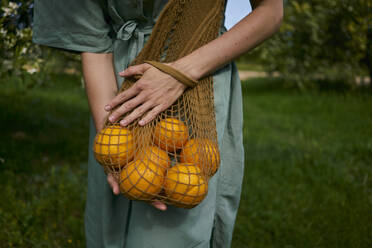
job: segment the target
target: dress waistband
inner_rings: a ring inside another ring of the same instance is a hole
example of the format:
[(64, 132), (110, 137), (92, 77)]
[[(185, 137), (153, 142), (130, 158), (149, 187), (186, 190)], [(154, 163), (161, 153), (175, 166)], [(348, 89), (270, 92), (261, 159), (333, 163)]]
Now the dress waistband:
[[(128, 56), (125, 57), (129, 58), (124, 62), (124, 66), (128, 66), (130, 64), (131, 60), (135, 58), (138, 53), (143, 47), (145, 43), (145, 36), (150, 35), (153, 29), (153, 26), (146, 26), (142, 27), (136, 20), (128, 20), (120, 27), (116, 33), (116, 39), (122, 42), (127, 43), (126, 46), (121, 47), (126, 47)], [(226, 32), (226, 28), (222, 25), (219, 31), (220, 35)]]
[(136, 20), (128, 20), (120, 27), (116, 33), (116, 38), (119, 43), (125, 42), (127, 44), (120, 44), (127, 49), (128, 49), (127, 53), (128, 55), (126, 61), (124, 61), (124, 66), (128, 66), (131, 61), (130, 60), (134, 59), (138, 53), (143, 47), (145, 43), (145, 37), (151, 34), (153, 27), (149, 26), (142, 27)]

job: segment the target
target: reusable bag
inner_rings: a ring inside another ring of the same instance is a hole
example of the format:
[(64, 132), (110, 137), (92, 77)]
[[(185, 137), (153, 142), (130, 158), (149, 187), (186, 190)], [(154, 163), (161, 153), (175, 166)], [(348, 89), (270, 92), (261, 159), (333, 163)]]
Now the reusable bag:
[[(134, 200), (151, 201), (158, 201), (184, 208), (192, 208), (201, 202), (208, 193), (208, 181), (218, 170), (220, 159), (217, 139), (212, 76), (205, 77), (196, 82), (187, 76), (165, 64), (183, 57), (217, 37), (222, 23), (225, 4), (225, 0), (170, 0), (162, 11), (146, 44), (131, 65), (147, 63), (170, 75), (188, 87), (177, 101), (166, 110), (161, 113), (151, 122), (144, 126), (139, 126), (137, 120), (126, 127), (121, 127), (118, 123), (111, 123), (107, 120), (105, 126), (96, 136), (93, 148), (96, 159), (104, 168), (105, 172), (113, 174), (120, 186), (121, 192), (127, 197)], [(126, 78), (119, 92), (124, 91), (132, 86), (138, 77)]]

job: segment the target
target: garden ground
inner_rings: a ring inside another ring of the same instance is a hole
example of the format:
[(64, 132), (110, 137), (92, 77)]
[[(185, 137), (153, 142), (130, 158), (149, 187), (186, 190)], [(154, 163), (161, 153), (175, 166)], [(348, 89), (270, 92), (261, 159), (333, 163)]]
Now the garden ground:
[[(360, 92), (347, 92), (334, 90), (299, 92), (293, 89), (287, 89), (281, 79), (260, 78), (243, 82), (244, 106), (244, 119), (245, 173), (242, 197), (232, 244), (233, 248), (332, 247), (369, 248), (372, 244), (372, 95)], [(62, 75), (50, 78), (54, 82), (45, 86), (28, 89), (15, 79), (11, 82), (1, 82), (0, 101), (0, 135), (2, 139), (0, 144), (0, 247), (84, 247), (83, 219), (86, 178), (86, 161), (88, 149), (88, 121), (89, 111), (83, 90), (78, 77)]]

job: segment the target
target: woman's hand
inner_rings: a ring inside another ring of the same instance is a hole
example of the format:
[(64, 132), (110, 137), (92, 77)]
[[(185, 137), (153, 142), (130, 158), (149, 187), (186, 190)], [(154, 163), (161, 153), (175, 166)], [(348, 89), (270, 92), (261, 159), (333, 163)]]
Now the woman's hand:
[(149, 111), (139, 122), (138, 124), (142, 126), (145, 125), (151, 121), (160, 113), (172, 105), (182, 94), (186, 88), (186, 86), (167, 74), (162, 72), (149, 64), (139, 64), (141, 65), (131, 66), (119, 73), (120, 76), (125, 77), (129, 77), (137, 75), (142, 75), (142, 77), (130, 88), (120, 93), (105, 106), (105, 110), (109, 111), (119, 105), (120, 105), (109, 117), (109, 122), (115, 122), (123, 115), (128, 112), (132, 112), (119, 122), (121, 126), (126, 126)]
[[(109, 122), (115, 122), (123, 115), (128, 112), (132, 112), (119, 122), (121, 126), (126, 126), (147, 112), (149, 112), (139, 121), (139, 125), (145, 125), (151, 121), (160, 113), (173, 104), (182, 94), (186, 88), (186, 86), (167, 74), (162, 72), (149, 64), (139, 64), (141, 65), (132, 66), (119, 73), (120, 76), (125, 77), (129, 77), (137, 75), (142, 75), (140, 79), (130, 88), (120, 93), (115, 97), (105, 106), (105, 110), (109, 111), (119, 105), (120, 105), (109, 117)], [(107, 180), (115, 195), (120, 195), (120, 190), (119, 186), (112, 174), (108, 174)], [(156, 201), (151, 203), (151, 205), (160, 210), (164, 211), (168, 208), (164, 203)]]
[[(103, 128), (108, 113), (104, 109), (105, 104), (113, 98), (117, 91), (116, 80), (114, 75), (113, 58), (113, 54), (82, 53), (82, 60), (83, 72), (85, 83), (85, 87), (90, 107), (93, 117), (97, 133)], [(120, 194), (119, 184), (116, 181), (112, 174), (107, 175), (107, 180), (114, 194), (116, 195)], [(167, 209), (166, 205), (160, 202), (153, 202), (152, 205), (156, 208), (163, 211)], [(105, 81), (105, 85), (101, 83)]]
[[(112, 190), (115, 195), (119, 195), (120, 194), (120, 190), (119, 185), (116, 181), (112, 174), (108, 174), (107, 176), (107, 180)], [(163, 211), (167, 210), (167, 206), (164, 203), (156, 201), (157, 202), (150, 202), (152, 203), (150, 204), (159, 210)]]

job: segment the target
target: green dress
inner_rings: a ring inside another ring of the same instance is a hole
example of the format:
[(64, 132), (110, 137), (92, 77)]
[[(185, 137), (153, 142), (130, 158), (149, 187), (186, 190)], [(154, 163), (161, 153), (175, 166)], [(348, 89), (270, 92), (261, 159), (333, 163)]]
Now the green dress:
[[(92, 147), (95, 130), (91, 120), (89, 148), (87, 202), (85, 212), (85, 228), (87, 247), (124, 248), (202, 248), (211, 247), (225, 248), (230, 246), (235, 219), (239, 204), (243, 174), (242, 108), (241, 85), (235, 65), (231, 63), (214, 73), (214, 83), (215, 105), (218, 138), (221, 154), (221, 163), (219, 171), (209, 182), (209, 191), (205, 200), (195, 208), (188, 210), (169, 206), (167, 211), (162, 212), (144, 202), (132, 201), (121, 195), (115, 196), (110, 189), (102, 168), (93, 158)], [(43, 45), (79, 52), (108, 53), (113, 52), (116, 73), (126, 68), (143, 47), (160, 12), (168, 0), (35, 0), (33, 42)], [(118, 86), (122, 83), (122, 79), (117, 77)]]

